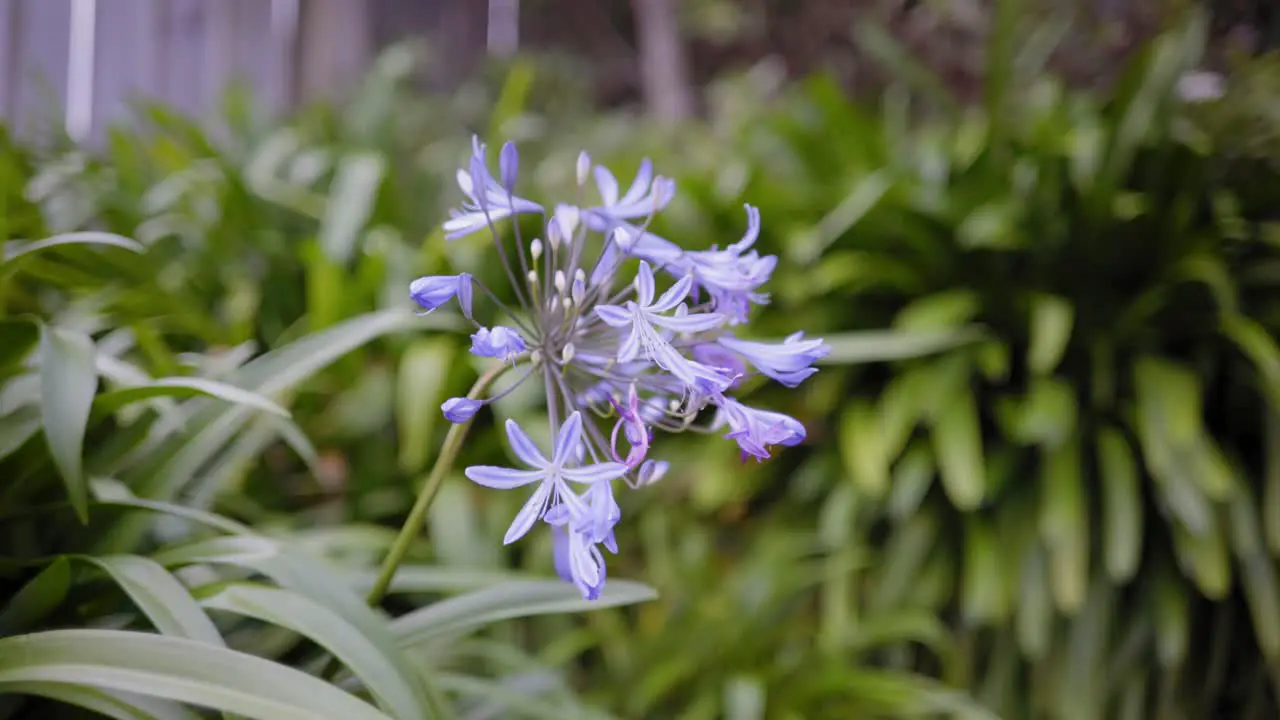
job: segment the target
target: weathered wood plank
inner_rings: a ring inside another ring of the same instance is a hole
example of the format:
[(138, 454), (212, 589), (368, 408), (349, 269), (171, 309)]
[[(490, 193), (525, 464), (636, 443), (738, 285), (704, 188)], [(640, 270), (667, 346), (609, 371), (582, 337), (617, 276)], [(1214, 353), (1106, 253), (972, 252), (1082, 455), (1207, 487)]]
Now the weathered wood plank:
[(65, 119), (69, 39), (70, 0), (8, 0), (16, 7), (14, 69), (15, 90), (11, 95), (14, 101), (8, 112), (17, 134), (26, 137), (47, 137), (52, 130), (60, 131)]
[(101, 140), (110, 125), (127, 121), (134, 116), (132, 103), (141, 99), (162, 96), (160, 42), (163, 23), (162, 0), (98, 0), (93, 118), (90, 140)]

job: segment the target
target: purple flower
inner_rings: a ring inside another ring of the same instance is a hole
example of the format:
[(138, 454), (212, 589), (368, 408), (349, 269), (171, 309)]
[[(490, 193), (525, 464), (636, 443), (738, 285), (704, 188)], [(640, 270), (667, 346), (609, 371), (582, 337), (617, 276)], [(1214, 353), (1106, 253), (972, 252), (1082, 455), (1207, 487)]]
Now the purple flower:
[(717, 422), (729, 425), (730, 431), (725, 437), (736, 441), (743, 452), (743, 458), (749, 455), (761, 460), (771, 457), (768, 448), (774, 445), (791, 446), (797, 445), (806, 438), (806, 430), (800, 422), (785, 414), (752, 408), (732, 399), (721, 397), (719, 405), (721, 412)]
[(619, 198), (619, 185), (613, 174), (604, 166), (595, 166), (594, 171), (597, 187), (603, 204), (583, 211), (587, 224), (591, 229), (601, 232), (608, 232), (623, 221), (647, 217), (662, 211), (675, 195), (675, 184), (671, 179), (653, 176), (652, 164), (647, 158), (642, 161), (636, 176), (627, 192)]
[(789, 336), (780, 344), (747, 341), (728, 336), (717, 339), (720, 345), (742, 356), (763, 374), (788, 387), (794, 388), (817, 371), (812, 365), (830, 352), (830, 346), (824, 343), (822, 339), (803, 339), (803, 332), (798, 332)]
[(635, 282), (637, 299), (626, 303), (625, 307), (602, 305), (596, 307), (595, 312), (605, 323), (613, 327), (627, 330), (626, 338), (619, 347), (616, 358), (620, 363), (626, 363), (642, 355), (690, 386), (706, 386), (724, 389), (730, 381), (720, 372), (684, 357), (658, 332), (659, 328), (679, 333), (696, 333), (716, 328), (724, 322), (723, 316), (714, 313), (663, 315), (679, 306), (687, 296), (692, 286), (692, 278), (686, 275), (655, 301), (655, 286), (654, 277), (648, 263), (642, 261)]
[(496, 326), (491, 329), (482, 327), (471, 336), (472, 342), (471, 352), (477, 356), (497, 358), (507, 362), (513, 361), (515, 357), (527, 349), (526, 343), (517, 330), (503, 326)]
[(421, 276), (410, 284), (410, 297), (424, 308), (424, 314), (434, 310), (456, 296), (465, 316), (470, 318), (472, 305), (472, 277), (466, 273), (456, 275)]
[(464, 397), (456, 397), (446, 400), (441, 407), (444, 416), (451, 422), (457, 424), (470, 420), (483, 405), (482, 401)]
[(576, 410), (561, 427), (554, 446), (552, 458), (548, 460), (514, 420), (507, 420), (506, 429), (511, 448), (519, 460), (531, 469), (521, 470), (492, 466), (474, 466), (466, 468), (465, 475), (474, 482), (495, 489), (511, 489), (537, 483), (537, 488), (512, 522), (504, 538), (504, 543), (509, 544), (526, 534), (551, 506), (565, 504), (571, 511), (583, 502), (567, 483), (588, 484), (613, 481), (625, 474), (629, 468), (620, 463), (607, 462), (577, 467), (576, 453), (582, 442), (582, 417)]
[(452, 217), (443, 226), (448, 240), (456, 239), (485, 228), (494, 223), (517, 214), (538, 213), (543, 211), (542, 206), (513, 195), (512, 190), (515, 184), (518, 161), (515, 146), (507, 142), (500, 153), (500, 174), (504, 180), (500, 184), (488, 171), (486, 161), (486, 148), (477, 138), (473, 138), (473, 153), (468, 171), (459, 169), (456, 181), (468, 199), (461, 211), (452, 213)]
[[(700, 424), (708, 407), (717, 408), (713, 430), (724, 427), (746, 456), (768, 458), (772, 447), (794, 445), (805, 438), (805, 428), (788, 415), (749, 407), (726, 395), (751, 370), (791, 387), (813, 374), (815, 362), (829, 351), (824, 343), (796, 333), (780, 344), (741, 340), (726, 332), (726, 327), (746, 322), (752, 308), (770, 300), (764, 288), (778, 260), (753, 249), (762, 228), (757, 210), (747, 205), (747, 229), (737, 243), (690, 250), (646, 231), (650, 220), (673, 200), (675, 182), (657, 175), (646, 159), (624, 193), (614, 175), (582, 152), (573, 171), (580, 188), (593, 176), (601, 201), (590, 207), (551, 202), (545, 206), (514, 196), (520, 161), (513, 145), (506, 144), (499, 155), (497, 180), (486, 167), (484, 146), (476, 138), (467, 168), (457, 174), (466, 199), (443, 228), (450, 239), (488, 227), (510, 288), (498, 292), (479, 286), (506, 319), (482, 328), (477, 322), (470, 351), (526, 368), (512, 384), (483, 398), (452, 398), (441, 406), (452, 422), (469, 421), (483, 404), (496, 400), (533, 378), (545, 391), (553, 450), (548, 460), (514, 421), (506, 421), (508, 440), (522, 467), (467, 467), (466, 476), (479, 484), (498, 489), (535, 486), (505, 534), (507, 544), (523, 536), (542, 519), (554, 534), (556, 571), (589, 599), (599, 598), (606, 580), (605, 553), (618, 551), (614, 530), (622, 515), (612, 482), (620, 478), (633, 489), (660, 481), (670, 465), (653, 457), (656, 430), (677, 433)], [(459, 275), (422, 277), (411, 285), (411, 296), (429, 311), (456, 297), (470, 320), (473, 277)], [(539, 213), (544, 237), (524, 239), (518, 222), (501, 231), (496, 223), (518, 213)], [(632, 260), (640, 261), (634, 277), (621, 276)]]

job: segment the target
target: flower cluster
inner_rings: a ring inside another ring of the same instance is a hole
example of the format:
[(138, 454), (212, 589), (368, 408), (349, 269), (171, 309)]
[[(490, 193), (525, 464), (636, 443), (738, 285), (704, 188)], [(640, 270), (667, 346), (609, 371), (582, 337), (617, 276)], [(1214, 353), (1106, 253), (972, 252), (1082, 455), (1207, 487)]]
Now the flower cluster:
[[(762, 289), (774, 269), (776, 257), (759, 255), (752, 247), (760, 231), (759, 213), (748, 205), (746, 235), (723, 249), (689, 251), (647, 231), (649, 221), (674, 197), (674, 182), (654, 174), (647, 159), (625, 194), (610, 171), (581, 154), (575, 169), (581, 189), (593, 177), (601, 202), (593, 207), (559, 204), (551, 210), (514, 194), (519, 159), (512, 143), (502, 147), (496, 179), (487, 166), (485, 146), (476, 139), (468, 168), (458, 171), (458, 184), (468, 199), (443, 226), (449, 240), (488, 229), (519, 306), (513, 310), (469, 274), (422, 277), (410, 284), (410, 296), (428, 312), (454, 299), (471, 322), (473, 290), (478, 289), (508, 316), (510, 325), (477, 326), (470, 352), (523, 369), (515, 383), (489, 398), (453, 398), (442, 404), (445, 417), (453, 423), (467, 422), (481, 407), (530, 379), (543, 383), (554, 448), (545, 454), (514, 420), (505, 423), (512, 452), (525, 469), (474, 465), (464, 472), (473, 482), (495, 489), (535, 488), (505, 535), (506, 544), (520, 539), (541, 519), (553, 532), (556, 571), (591, 600), (599, 596), (607, 575), (600, 546), (616, 554), (614, 527), (622, 515), (612, 487), (619, 478), (633, 488), (656, 482), (667, 471), (667, 463), (648, 457), (654, 431), (722, 430), (740, 446), (744, 458), (768, 459), (771, 446), (793, 446), (805, 438), (805, 427), (787, 415), (747, 406), (729, 396), (743, 379), (756, 372), (792, 388), (817, 371), (812, 365), (830, 350), (821, 339), (807, 339), (799, 332), (776, 344), (740, 339), (730, 329), (747, 321), (751, 308), (769, 301)], [(499, 221), (523, 214), (540, 214), (545, 235), (525, 243), (515, 222), (513, 240), (505, 240), (495, 227)], [(709, 428), (695, 424), (704, 409), (716, 413)], [(624, 271), (634, 267), (630, 282), (618, 283)], [(670, 276), (670, 284), (660, 291), (659, 275)]]

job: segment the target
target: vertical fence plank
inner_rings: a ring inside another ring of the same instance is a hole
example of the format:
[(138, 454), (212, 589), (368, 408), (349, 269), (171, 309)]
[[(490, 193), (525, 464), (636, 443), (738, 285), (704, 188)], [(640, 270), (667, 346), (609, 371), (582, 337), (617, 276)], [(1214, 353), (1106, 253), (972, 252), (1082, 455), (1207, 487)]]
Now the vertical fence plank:
[(300, 21), (298, 81), (298, 95), (303, 102), (341, 98), (362, 76), (369, 66), (373, 56), (373, 34), (371, 8), (363, 3), (354, 3), (343, 0), (303, 0)]
[(95, 66), (95, 87), (93, 109), (93, 129), (90, 137), (93, 142), (101, 142), (109, 125), (126, 121), (133, 117), (132, 104), (136, 100), (164, 95), (159, 76), (161, 66), (158, 43), (162, 26), (161, 0), (98, 0)]
[(0, 121), (8, 121), (14, 102), (15, 69), (18, 58), (15, 29), (17, 6), (14, 2), (0, 2)]
[(70, 0), (9, 0), (16, 8), (15, 37), (15, 69), (11, 75), (16, 86), (9, 114), (12, 119), (16, 134), (25, 137), (48, 136), (51, 132), (60, 132), (64, 121), (69, 40)]
[(158, 96), (174, 110), (187, 116), (200, 117), (206, 110), (206, 49), (209, 44), (210, 26), (209, 14), (221, 3), (212, 3), (205, 0), (164, 0), (160, 3), (159, 32), (156, 45), (158, 59)]

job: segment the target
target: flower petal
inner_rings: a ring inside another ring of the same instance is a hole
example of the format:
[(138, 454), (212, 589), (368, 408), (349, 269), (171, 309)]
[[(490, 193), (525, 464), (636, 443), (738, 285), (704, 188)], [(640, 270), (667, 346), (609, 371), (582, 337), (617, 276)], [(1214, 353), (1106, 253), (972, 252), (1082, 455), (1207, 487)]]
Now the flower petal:
[(726, 316), (716, 313), (701, 313), (675, 317), (656, 315), (650, 315), (648, 319), (654, 325), (680, 333), (695, 333), (710, 330), (720, 326), (725, 322)]
[(504, 537), (503, 544), (508, 545), (518, 540), (526, 534), (544, 513), (550, 489), (550, 484), (545, 482), (540, 484), (518, 513), (509, 527)]
[(653, 304), (653, 300), (655, 295), (655, 282), (653, 273), (649, 263), (642, 261), (639, 264), (639, 269), (635, 281), (635, 285), (637, 292), (637, 304), (646, 308)]
[(565, 421), (559, 431), (555, 444), (552, 461), (553, 464), (562, 466), (575, 457), (575, 449), (581, 445), (582, 425), (581, 412), (575, 411)]
[(508, 419), (505, 425), (507, 434), (512, 450), (521, 461), (534, 468), (545, 468), (549, 463), (538, 448), (513, 419)]
[(618, 198), (618, 184), (615, 177), (607, 168), (597, 165), (594, 169), (594, 173), (598, 190), (599, 190), (604, 206), (608, 207), (617, 204)]
[(567, 480), (578, 483), (591, 484), (611, 481), (625, 475), (628, 470), (628, 466), (622, 463), (614, 462), (605, 462), (587, 466), (575, 468), (566, 468), (561, 471), (562, 476)]
[(511, 489), (524, 486), (539, 481), (545, 476), (545, 472), (538, 470), (522, 470), (493, 466), (472, 466), (465, 469), (464, 473), (467, 478), (478, 484), (494, 489)]
[(616, 328), (621, 328), (626, 327), (632, 323), (632, 314), (622, 307), (615, 305), (600, 305), (595, 308), (596, 315), (607, 324)]
[(655, 302), (645, 303), (652, 312), (660, 313), (670, 311), (679, 305), (688, 295), (692, 287), (693, 279), (692, 275), (684, 275)]

